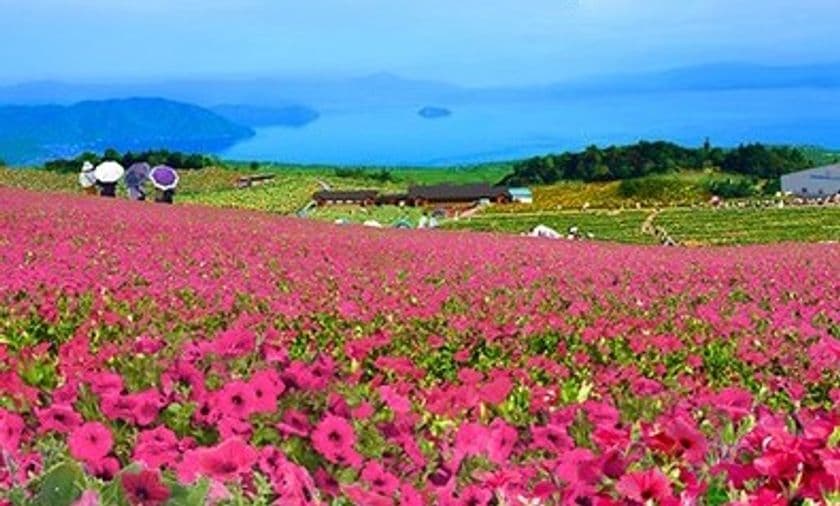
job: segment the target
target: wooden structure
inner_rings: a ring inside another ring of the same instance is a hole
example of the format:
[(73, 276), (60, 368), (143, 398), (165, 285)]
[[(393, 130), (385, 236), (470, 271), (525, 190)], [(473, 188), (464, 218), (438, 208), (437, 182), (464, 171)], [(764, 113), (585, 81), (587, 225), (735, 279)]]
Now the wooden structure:
[(489, 202), (499, 204), (504, 204), (512, 202), (512, 197), (507, 187), (480, 183), (461, 185), (443, 184), (423, 186), (413, 186), (408, 189), (407, 201), (414, 206), (423, 206), (431, 204), (437, 204), (442, 205)]
[(260, 175), (245, 176), (238, 178), (235, 184), (236, 188), (246, 188), (259, 185), (264, 184), (274, 179), (275, 175), (271, 174), (266, 174)]
[(364, 206), (373, 205), (377, 203), (378, 191), (374, 190), (358, 190), (336, 191), (328, 191), (324, 190), (316, 192), (312, 197), (318, 206), (342, 204), (352, 204)]
[(493, 186), (489, 184), (470, 184), (464, 185), (441, 184), (437, 185), (410, 186), (407, 193), (381, 194), (376, 190), (324, 190), (314, 193), (312, 198), (318, 206), (344, 204), (352, 204), (365, 206), (372, 205), (407, 205), (417, 207), (433, 206), (450, 210), (467, 209), (481, 203), (507, 204), (512, 202), (514, 198), (509, 188), (504, 186)]

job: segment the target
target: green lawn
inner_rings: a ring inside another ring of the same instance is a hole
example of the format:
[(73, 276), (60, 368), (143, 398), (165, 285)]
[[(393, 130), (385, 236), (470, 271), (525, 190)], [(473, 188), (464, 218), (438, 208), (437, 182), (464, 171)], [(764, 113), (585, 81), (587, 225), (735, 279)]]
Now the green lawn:
[[(653, 224), (663, 228), (678, 242), (685, 245), (723, 245), (769, 243), (791, 241), (803, 242), (840, 241), (840, 208), (834, 207), (730, 209), (705, 208), (677, 208), (665, 209), (654, 219)], [(654, 243), (656, 239), (641, 232), (642, 224), (651, 211), (644, 210), (625, 210), (620, 212), (596, 211), (564, 211), (514, 214), (494, 213), (481, 214), (469, 219), (446, 222), (445, 227), (450, 229), (513, 233), (527, 232), (540, 223), (564, 233), (572, 226), (576, 226), (584, 233), (592, 233), (595, 239), (631, 243)]]
[(334, 221), (338, 219), (343, 219), (353, 223), (362, 223), (368, 220), (374, 220), (386, 226), (390, 226), (399, 220), (407, 220), (416, 226), (422, 214), (422, 209), (410, 207), (384, 206), (375, 206), (365, 207), (346, 205), (340, 205), (336, 206), (329, 206), (317, 208), (311, 213), (309, 217), (315, 219), (329, 221)]
[(733, 244), (767, 243), (787, 241), (840, 241), (840, 207), (787, 207), (780, 209), (774, 208), (740, 209), (736, 208), (714, 209), (705, 208), (693, 209), (667, 209), (656, 217), (654, 224), (662, 227), (676, 240), (683, 243), (714, 244), (718, 245)]
[(518, 233), (528, 232), (540, 223), (565, 234), (569, 228), (575, 226), (584, 234), (591, 233), (596, 240), (614, 241), (632, 243), (654, 243), (654, 238), (641, 233), (642, 224), (650, 212), (642, 210), (627, 210), (623, 211), (565, 211), (534, 213), (504, 214), (487, 213), (456, 221), (446, 221), (444, 228), (459, 230), (474, 230), (491, 232)]

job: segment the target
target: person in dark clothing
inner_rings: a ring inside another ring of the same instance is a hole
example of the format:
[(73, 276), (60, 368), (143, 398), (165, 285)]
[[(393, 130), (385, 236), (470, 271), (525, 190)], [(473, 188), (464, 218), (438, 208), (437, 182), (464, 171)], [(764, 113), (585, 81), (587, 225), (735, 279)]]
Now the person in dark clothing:
[(100, 190), (100, 196), (113, 198), (116, 197), (116, 191), (117, 183), (113, 182), (105, 183), (106, 182), (97, 181), (97, 185), (99, 186)]
[(155, 200), (158, 203), (173, 204), (175, 189), (170, 189), (168, 190), (158, 191)]

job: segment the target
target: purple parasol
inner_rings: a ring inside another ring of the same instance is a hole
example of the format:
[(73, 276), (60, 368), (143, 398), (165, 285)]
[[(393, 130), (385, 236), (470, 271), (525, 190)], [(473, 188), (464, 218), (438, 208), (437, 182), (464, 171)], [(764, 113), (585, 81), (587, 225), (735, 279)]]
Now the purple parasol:
[(127, 170), (124, 177), (125, 185), (130, 188), (141, 188), (148, 178), (151, 169), (148, 163), (144, 162), (139, 162), (131, 165)]
[(159, 189), (164, 191), (173, 189), (178, 186), (179, 177), (176, 171), (171, 167), (164, 165), (160, 165), (153, 168), (150, 173), (149, 176), (154, 186)]

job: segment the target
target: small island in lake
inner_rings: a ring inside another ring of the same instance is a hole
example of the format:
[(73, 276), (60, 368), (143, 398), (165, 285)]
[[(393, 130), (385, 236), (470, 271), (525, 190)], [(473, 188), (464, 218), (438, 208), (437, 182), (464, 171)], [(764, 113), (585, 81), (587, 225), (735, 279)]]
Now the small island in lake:
[(448, 109), (440, 107), (426, 106), (419, 110), (418, 113), (421, 117), (428, 119), (434, 119), (447, 117), (452, 115), (452, 111)]

